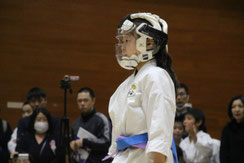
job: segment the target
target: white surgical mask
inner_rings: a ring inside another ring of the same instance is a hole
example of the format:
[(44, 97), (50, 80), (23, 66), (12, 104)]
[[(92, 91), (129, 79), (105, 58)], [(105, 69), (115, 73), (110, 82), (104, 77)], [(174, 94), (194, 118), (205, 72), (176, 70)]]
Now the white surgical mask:
[(180, 107), (176, 107), (177, 111), (181, 111), (185, 109), (187, 107), (192, 107), (192, 104), (190, 103), (185, 103), (184, 106)]
[(176, 107), (177, 112), (178, 111), (181, 111), (186, 108), (183, 106), (181, 107)]
[(48, 130), (49, 126), (47, 122), (35, 122), (34, 127), (37, 133), (43, 134), (44, 133)]

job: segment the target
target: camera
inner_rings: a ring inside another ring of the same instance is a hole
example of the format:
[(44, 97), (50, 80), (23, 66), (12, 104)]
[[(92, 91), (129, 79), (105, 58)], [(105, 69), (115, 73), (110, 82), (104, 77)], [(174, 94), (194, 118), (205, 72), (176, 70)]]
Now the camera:
[(21, 153), (17, 154), (14, 154), (14, 157), (13, 158), (17, 160), (29, 160), (29, 154), (27, 153)]

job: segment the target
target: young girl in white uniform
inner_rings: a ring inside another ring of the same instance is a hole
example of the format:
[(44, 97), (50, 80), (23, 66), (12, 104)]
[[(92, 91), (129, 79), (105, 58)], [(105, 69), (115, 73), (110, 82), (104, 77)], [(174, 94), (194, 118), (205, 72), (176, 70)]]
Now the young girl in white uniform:
[[(119, 65), (128, 70), (134, 70), (134, 72), (120, 85), (112, 96), (109, 103), (109, 114), (111, 118), (113, 127), (112, 136), (112, 144), (109, 151), (109, 154), (115, 153), (113, 163), (147, 163), (152, 162), (173, 163), (174, 161), (171, 149), (173, 134), (173, 129), (176, 106), (175, 105), (175, 88), (176, 78), (171, 66), (172, 62), (171, 58), (168, 53), (167, 46), (168, 35), (167, 34), (167, 23), (159, 17), (150, 13), (133, 13), (124, 18), (119, 25), (117, 38), (119, 42), (116, 46), (116, 55)], [(122, 150), (118, 149), (119, 144), (115, 142), (120, 136), (127, 137), (135, 136), (135, 135), (145, 134), (147, 139), (145, 149), (129, 145)]]
[(213, 140), (210, 136), (210, 135), (206, 133), (205, 118), (204, 114), (201, 110), (197, 109), (190, 109), (185, 115), (184, 121), (183, 123), (185, 127), (185, 129), (188, 134), (188, 135), (180, 144), (180, 148), (182, 149), (183, 153), (183, 157), (186, 163), (210, 163), (210, 160), (212, 156), (213, 144)]

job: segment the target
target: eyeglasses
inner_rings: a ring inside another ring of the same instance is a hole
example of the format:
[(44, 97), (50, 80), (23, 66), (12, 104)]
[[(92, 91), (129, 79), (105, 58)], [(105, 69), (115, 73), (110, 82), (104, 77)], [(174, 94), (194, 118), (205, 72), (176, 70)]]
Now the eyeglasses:
[(186, 93), (182, 92), (181, 92), (176, 95), (178, 96), (183, 96), (188, 95)]

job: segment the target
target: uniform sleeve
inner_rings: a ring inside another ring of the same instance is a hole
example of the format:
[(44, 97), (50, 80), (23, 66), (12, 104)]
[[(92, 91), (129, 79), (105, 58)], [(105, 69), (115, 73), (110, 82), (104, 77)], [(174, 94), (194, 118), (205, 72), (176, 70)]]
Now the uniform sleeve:
[(8, 149), (10, 153), (15, 152), (15, 150), (17, 143), (17, 129), (16, 127), (13, 133), (12, 133), (10, 141), (8, 143)]
[(114, 151), (115, 153), (117, 147), (116, 140), (116, 136), (115, 138), (116, 133), (115, 135), (115, 130), (116, 129), (112, 128), (111, 142), (111, 146), (109, 148), (108, 155), (111, 155)]
[(146, 154), (149, 159), (153, 157), (151, 152), (156, 152), (160, 153), (164, 155), (168, 158), (172, 158), (171, 146), (172, 142), (173, 134), (173, 126), (176, 106), (175, 105), (175, 91), (173, 82), (165, 70), (163, 74), (160, 70), (160, 73), (155, 72), (150, 74), (146, 77), (145, 82), (143, 87), (145, 88), (143, 97), (142, 101), (143, 105), (146, 115), (146, 120), (148, 132), (148, 141), (146, 149)]
[(197, 135), (197, 139), (196, 143), (191, 142), (190, 144), (189, 136), (182, 141), (181, 140), (180, 146), (183, 152), (184, 160), (188, 162), (209, 162), (210, 159), (212, 155), (212, 151), (213, 147), (212, 144), (213, 140), (212, 139), (208, 134), (201, 132), (200, 131)]
[(189, 141), (189, 137), (187, 137), (181, 141), (179, 145), (182, 150), (183, 154), (184, 161), (188, 161), (187, 157), (187, 153), (190, 153), (194, 155), (194, 154), (189, 148), (189, 144), (190, 146)]
[(210, 156), (211, 158), (213, 146), (212, 143), (213, 142), (211, 137), (208, 135), (204, 135), (206, 136), (199, 136), (197, 137), (197, 141), (195, 145), (196, 147), (197, 152), (198, 150), (199, 155), (202, 155), (209, 158)]

